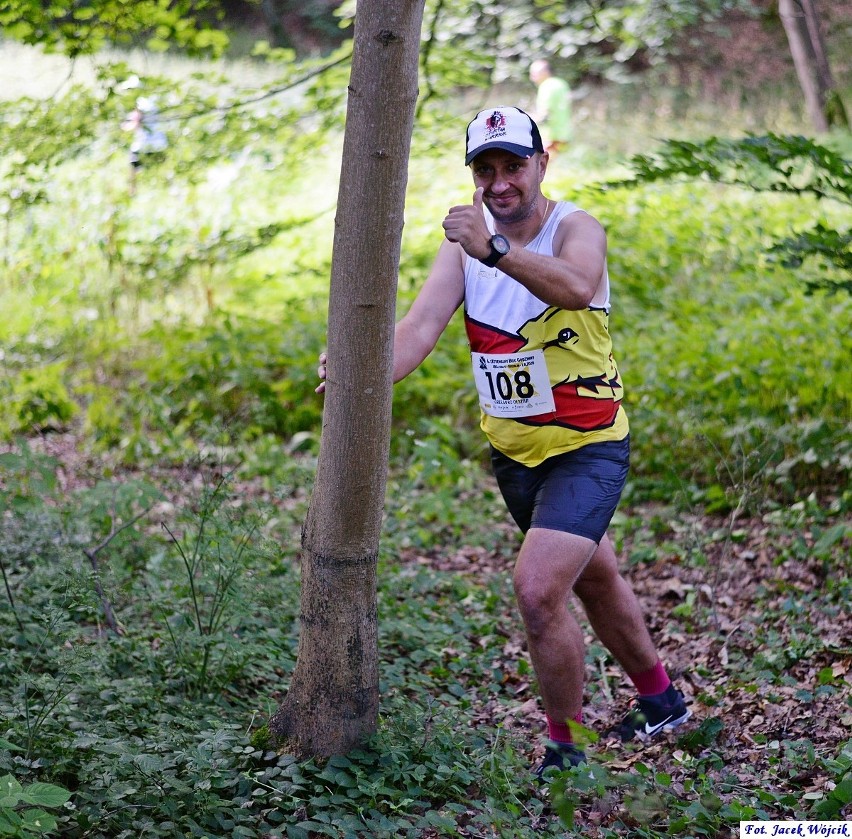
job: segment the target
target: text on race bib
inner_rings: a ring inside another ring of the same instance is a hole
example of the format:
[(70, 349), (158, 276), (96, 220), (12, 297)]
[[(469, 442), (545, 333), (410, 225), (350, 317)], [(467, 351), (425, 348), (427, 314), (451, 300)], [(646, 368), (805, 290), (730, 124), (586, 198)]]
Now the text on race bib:
[(497, 417), (518, 417), (531, 416), (555, 411), (555, 405), (543, 350), (511, 354), (492, 354), (472, 353), (472, 366), (481, 408), (487, 414)]

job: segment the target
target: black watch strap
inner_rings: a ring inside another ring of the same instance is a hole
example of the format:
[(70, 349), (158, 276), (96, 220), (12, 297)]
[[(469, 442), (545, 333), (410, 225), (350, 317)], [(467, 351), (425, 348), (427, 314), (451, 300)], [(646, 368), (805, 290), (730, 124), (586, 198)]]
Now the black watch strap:
[(496, 234), (490, 238), (489, 242), (491, 250), (489, 256), (480, 261), (487, 267), (495, 267), (500, 259), (509, 252), (510, 248), (509, 242), (505, 237), (500, 234)]

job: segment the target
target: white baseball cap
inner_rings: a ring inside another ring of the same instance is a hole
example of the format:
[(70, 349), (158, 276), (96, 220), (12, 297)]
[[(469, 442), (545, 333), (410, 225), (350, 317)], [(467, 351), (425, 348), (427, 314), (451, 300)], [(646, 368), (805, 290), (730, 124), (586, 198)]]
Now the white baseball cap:
[(541, 135), (536, 124), (528, 114), (518, 108), (510, 106), (498, 106), (485, 109), (479, 112), (467, 127), (467, 135), (465, 165), (469, 165), (472, 160), (483, 151), (494, 148), (506, 150), (520, 157), (529, 158), (535, 153), (544, 151)]

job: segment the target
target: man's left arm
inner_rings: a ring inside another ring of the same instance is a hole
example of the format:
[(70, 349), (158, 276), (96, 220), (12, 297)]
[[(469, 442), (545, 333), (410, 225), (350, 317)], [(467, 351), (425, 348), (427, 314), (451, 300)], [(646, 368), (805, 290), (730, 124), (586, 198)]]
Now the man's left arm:
[[(599, 222), (583, 211), (574, 211), (561, 221), (554, 237), (554, 256), (540, 255), (515, 244), (498, 262), (499, 269), (523, 285), (538, 298), (551, 305), (570, 310), (580, 310), (588, 307), (603, 279), (606, 256), (606, 235)], [(469, 256), (481, 261), (490, 255), (490, 235), (482, 212), (483, 190), (480, 186), (474, 193), (472, 204), (451, 207), (443, 222), (446, 238), (452, 242), (458, 242)]]
[(603, 279), (606, 259), (606, 234), (599, 222), (583, 211), (575, 211), (561, 221), (554, 239), (554, 256), (538, 254), (524, 248), (514, 247), (499, 262), (499, 269), (523, 285), (538, 298), (551, 305), (570, 310), (587, 309)]

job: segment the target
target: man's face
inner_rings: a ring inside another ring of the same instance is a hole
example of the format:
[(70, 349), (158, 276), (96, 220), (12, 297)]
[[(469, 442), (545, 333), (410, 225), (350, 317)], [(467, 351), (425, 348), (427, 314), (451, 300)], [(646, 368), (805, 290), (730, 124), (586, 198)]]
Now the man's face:
[(472, 161), (471, 166), (475, 187), (483, 187), (483, 201), (496, 220), (505, 224), (521, 222), (535, 214), (541, 193), (539, 189), (547, 167), (547, 153), (536, 153), (530, 158), (523, 158), (501, 149), (491, 149), (480, 154)]

